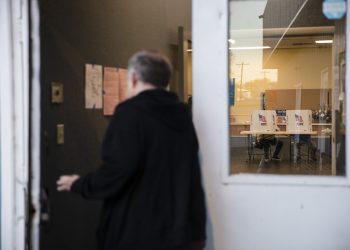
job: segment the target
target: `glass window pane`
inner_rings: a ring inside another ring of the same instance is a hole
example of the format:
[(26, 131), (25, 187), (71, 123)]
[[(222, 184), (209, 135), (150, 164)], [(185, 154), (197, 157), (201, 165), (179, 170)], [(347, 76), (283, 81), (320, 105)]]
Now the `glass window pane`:
[(323, 13), (323, 0), (281, 0), (249, 1), (230, 0), (229, 5), (229, 66), (230, 130), (231, 174), (247, 173), (305, 175), (345, 175), (345, 26), (346, 22), (345, 9), (330, 19)]

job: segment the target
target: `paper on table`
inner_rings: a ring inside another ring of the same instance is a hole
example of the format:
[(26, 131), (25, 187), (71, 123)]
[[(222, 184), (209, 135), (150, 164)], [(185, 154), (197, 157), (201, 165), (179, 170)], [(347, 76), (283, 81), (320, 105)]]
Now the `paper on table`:
[(119, 101), (119, 76), (118, 69), (113, 67), (104, 67), (104, 74), (103, 81), (104, 85), (103, 98), (103, 111), (104, 115), (112, 115), (116, 106), (118, 105)]
[(128, 74), (128, 70), (124, 69), (118, 69), (119, 75), (119, 101), (121, 102), (127, 99), (128, 97), (128, 78), (127, 80)]
[(85, 67), (85, 99), (86, 97), (85, 103), (85, 107), (88, 109), (101, 109), (102, 107), (102, 66), (98, 65), (86, 64)]

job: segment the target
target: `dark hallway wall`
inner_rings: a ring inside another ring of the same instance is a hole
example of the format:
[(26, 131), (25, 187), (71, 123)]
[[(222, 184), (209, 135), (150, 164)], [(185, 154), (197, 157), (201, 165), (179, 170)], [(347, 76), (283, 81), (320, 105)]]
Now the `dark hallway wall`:
[(42, 0), (41, 9), (42, 19), (42, 23), (63, 39), (81, 56), (86, 60), (92, 60), (103, 59), (105, 63), (112, 65), (125, 66), (130, 55), (136, 51), (143, 48), (159, 50), (171, 56), (171, 45), (177, 43), (177, 27), (182, 25), (186, 31), (191, 29), (191, 0), (149, 0), (145, 1), (125, 0), (89, 0), (83, 1), (79, 0), (71, 1), (64, 0), (62, 1)]
[[(58, 1), (42, 0), (40, 4), (41, 24), (41, 66), (42, 108), (42, 186), (49, 189), (51, 214), (50, 221), (42, 225), (41, 242), (41, 249), (47, 250), (86, 249), (95, 249), (95, 232), (97, 225), (100, 202), (94, 201), (86, 201), (72, 194), (56, 192), (56, 181), (60, 174), (86, 173), (92, 171), (100, 165), (100, 148), (104, 132), (109, 120), (102, 115), (102, 110), (86, 110), (84, 92), (85, 83), (84, 70), (85, 63), (95, 63), (107, 66), (126, 67), (128, 59), (132, 53), (143, 48), (160, 50), (168, 55), (176, 62), (176, 49), (174, 45), (177, 41), (177, 26), (183, 26), (189, 31), (191, 16), (191, 2), (187, 0), (149, 0), (145, 1), (123, 0), (62, 0)], [(52, 81), (64, 83), (64, 102), (58, 106), (50, 103), (51, 93), (50, 85)], [(65, 124), (65, 145), (56, 145), (56, 124)]]

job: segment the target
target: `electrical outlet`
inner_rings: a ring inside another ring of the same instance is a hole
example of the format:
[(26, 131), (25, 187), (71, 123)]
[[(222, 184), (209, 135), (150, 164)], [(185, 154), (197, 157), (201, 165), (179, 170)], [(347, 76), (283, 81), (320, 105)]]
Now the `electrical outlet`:
[(59, 104), (63, 102), (63, 84), (58, 82), (52, 82), (51, 85), (51, 100), (53, 104)]
[(57, 124), (57, 144), (59, 145), (63, 145), (64, 143), (64, 124)]

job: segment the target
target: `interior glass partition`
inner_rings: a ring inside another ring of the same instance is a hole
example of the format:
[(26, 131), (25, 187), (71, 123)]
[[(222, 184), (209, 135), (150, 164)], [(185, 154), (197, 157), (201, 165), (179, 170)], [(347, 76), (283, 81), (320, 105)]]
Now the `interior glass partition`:
[(229, 62), (230, 136), (231, 174), (249, 173), (303, 175), (345, 175), (345, 39), (346, 18), (345, 11), (345, 1), (339, 5), (336, 13), (329, 3), (319, 0), (275, 0), (249, 1), (230, 0), (229, 5)]

